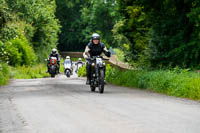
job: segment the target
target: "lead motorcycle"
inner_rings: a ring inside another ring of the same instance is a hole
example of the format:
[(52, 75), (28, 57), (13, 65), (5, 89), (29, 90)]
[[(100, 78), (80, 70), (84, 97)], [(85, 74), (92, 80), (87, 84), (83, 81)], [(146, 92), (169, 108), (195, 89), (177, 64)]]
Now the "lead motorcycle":
[(105, 72), (105, 66), (106, 68), (104, 60), (108, 60), (110, 59), (105, 59), (101, 56), (94, 56), (91, 58), (88, 59), (91, 61), (91, 82), (90, 87), (92, 92), (94, 92), (97, 86), (99, 90), (99, 93), (104, 93), (104, 88), (105, 82), (104, 84)]
[(51, 77), (55, 77), (56, 74), (58, 74), (58, 67), (59, 67), (57, 63), (57, 58), (55, 57), (50, 57), (49, 62), (51, 63), (48, 64), (49, 70), (49, 74), (50, 72)]

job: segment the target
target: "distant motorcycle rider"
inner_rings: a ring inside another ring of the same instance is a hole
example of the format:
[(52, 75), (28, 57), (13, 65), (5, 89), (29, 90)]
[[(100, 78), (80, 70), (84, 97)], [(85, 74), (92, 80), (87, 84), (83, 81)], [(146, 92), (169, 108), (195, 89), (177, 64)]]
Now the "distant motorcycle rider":
[(77, 62), (77, 65), (79, 63), (83, 63), (81, 58), (79, 58)]
[(86, 70), (87, 75), (87, 79), (86, 84), (90, 84), (91, 78), (91, 61), (87, 59), (89, 59), (91, 57), (95, 56), (99, 56), (103, 53), (108, 57), (112, 56), (111, 55), (111, 53), (109, 52), (104, 44), (105, 43), (100, 42), (100, 35), (96, 33), (95, 32), (92, 36), (92, 38), (90, 42), (88, 44), (85, 49), (85, 53), (84, 51), (83, 56), (87, 61)]
[(75, 62), (76, 68), (76, 72), (77, 74), (79, 67), (79, 63), (81, 66), (81, 68), (84, 64), (81, 58), (80, 57), (76, 63)]
[(72, 62), (70, 56), (66, 56), (66, 58), (64, 62), (65, 63), (69, 63), (69, 61), (72, 65)]
[(79, 58), (77, 62), (74, 64), (77, 65), (78, 68), (78, 64), (84, 65), (82, 64), (84, 64), (81, 58)]
[(58, 73), (60, 73), (59, 68), (60, 70), (60, 55), (58, 54), (56, 49), (54, 48), (53, 47), (51, 54), (49, 56), (47, 61), (48, 61), (47, 67), (48, 69), (48, 73), (49, 71), (50, 58), (52, 57), (56, 57), (57, 59), (58, 69)]

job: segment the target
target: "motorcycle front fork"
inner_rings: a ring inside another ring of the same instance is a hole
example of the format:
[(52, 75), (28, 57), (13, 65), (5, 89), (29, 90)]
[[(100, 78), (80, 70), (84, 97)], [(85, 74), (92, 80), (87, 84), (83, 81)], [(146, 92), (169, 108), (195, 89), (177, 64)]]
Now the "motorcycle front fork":
[(96, 71), (92, 70), (91, 75), (91, 82), (93, 85), (98, 86), (99, 76), (100, 69), (104, 69), (104, 76), (105, 74), (105, 67), (103, 68), (98, 68), (94, 70)]

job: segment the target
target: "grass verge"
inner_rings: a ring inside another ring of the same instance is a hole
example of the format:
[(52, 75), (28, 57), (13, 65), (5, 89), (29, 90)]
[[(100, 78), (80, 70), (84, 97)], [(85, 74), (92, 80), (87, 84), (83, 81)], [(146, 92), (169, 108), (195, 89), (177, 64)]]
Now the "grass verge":
[(123, 72), (116, 68), (110, 68), (107, 72), (106, 79), (108, 82), (117, 85), (129, 87), (134, 87), (138, 88), (151, 90), (155, 92), (166, 94), (172, 96), (174, 96), (196, 100), (200, 100), (200, 73), (190, 72), (186, 70), (177, 69), (171, 70), (157, 70), (153, 71), (135, 70), (127, 70), (123, 71)]
[(10, 72), (10, 68), (7, 64), (1, 63), (0, 66), (0, 85), (4, 85), (8, 83), (8, 82), (11, 77)]
[[(8, 82), (10, 78), (17, 79), (26, 79), (43, 78), (51, 76), (48, 74), (50, 73), (46, 73), (47, 69), (46, 64), (40, 64), (33, 66), (25, 66), (11, 67), (9, 66), (5, 63), (1, 63), (0, 66), (0, 85), (6, 85)], [(62, 57), (60, 64), (60, 72), (64, 72), (64, 68), (63, 66), (64, 60)], [(72, 61), (76, 61), (79, 59), (77, 58), (72, 58)]]
[[(117, 68), (113, 68), (109, 65), (107, 65), (106, 72), (106, 81), (113, 84), (126, 87), (131, 87), (150, 90), (154, 92), (162, 93), (167, 95), (179, 97), (192, 99), (195, 100), (200, 100), (200, 73), (192, 72), (189, 71), (184, 69), (178, 69), (176, 68), (172, 70), (157, 70), (153, 71), (137, 70), (123, 70), (123, 71)], [(84, 76), (86, 75), (85, 68), (81, 68), (79, 72), (79, 76)]]
[(14, 68), (12, 68), (11, 73), (12, 77), (15, 79), (26, 79), (41, 78), (47, 77), (51, 76), (47, 73), (46, 74), (47, 67), (46, 69), (46, 65), (42, 64), (38, 64), (40, 65), (32, 66), (22, 66)]

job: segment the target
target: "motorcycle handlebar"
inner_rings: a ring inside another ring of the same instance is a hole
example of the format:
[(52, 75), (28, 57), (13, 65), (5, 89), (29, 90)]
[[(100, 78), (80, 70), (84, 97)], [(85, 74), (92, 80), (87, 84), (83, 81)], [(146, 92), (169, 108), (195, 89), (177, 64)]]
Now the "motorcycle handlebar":
[(95, 57), (90, 57), (86, 59), (89, 60), (95, 60), (97, 58), (102, 58), (104, 60), (110, 60), (106, 58), (101, 57), (103, 56), (97, 57), (99, 56), (93, 56)]

